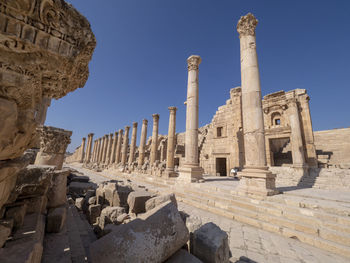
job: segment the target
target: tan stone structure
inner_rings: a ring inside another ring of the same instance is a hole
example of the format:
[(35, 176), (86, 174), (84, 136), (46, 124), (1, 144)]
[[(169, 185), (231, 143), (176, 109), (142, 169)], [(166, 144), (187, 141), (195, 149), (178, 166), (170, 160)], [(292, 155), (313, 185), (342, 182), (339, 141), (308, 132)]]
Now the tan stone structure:
[(99, 138), (98, 141), (98, 146), (96, 156), (96, 163), (99, 163), (100, 161), (101, 151), (103, 139), (101, 138)]
[(169, 117), (168, 138), (167, 143), (167, 148), (166, 165), (166, 169), (165, 174), (169, 177), (173, 177), (178, 175), (176, 174), (174, 170), (175, 166), (175, 162), (174, 158), (175, 154), (176, 132), (176, 114), (177, 108), (175, 107), (169, 107), (170, 114)]
[(156, 160), (157, 158), (158, 137), (159, 117), (159, 114), (154, 114), (152, 115), (153, 119), (153, 123), (152, 140), (150, 156), (150, 166), (152, 166)]
[(38, 127), (41, 139), (40, 144), (40, 150), (36, 157), (35, 164), (40, 165), (53, 165), (57, 167), (57, 169), (62, 169), (64, 157), (65, 152), (67, 147), (70, 142), (70, 137), (73, 132), (49, 126), (43, 126), (39, 128)]
[(119, 133), (117, 144), (116, 151), (115, 162), (116, 164), (120, 163), (121, 159), (121, 154), (123, 139), (123, 130), (121, 129), (120, 128)]
[(85, 154), (85, 150), (86, 138), (84, 137), (83, 136), (82, 141), (80, 148), (79, 160), (77, 160), (81, 163), (83, 163)]
[(106, 151), (106, 155), (105, 162), (104, 162), (107, 166), (110, 162), (111, 153), (112, 149), (113, 137), (113, 133), (112, 133), (108, 135), (108, 142)]
[(93, 133), (89, 133), (88, 136), (88, 140), (86, 152), (85, 163), (89, 163), (91, 161), (92, 155), (92, 151), (91, 153), (92, 147), (92, 143), (94, 134)]
[(128, 162), (128, 165), (132, 165), (132, 164), (134, 161), (136, 146), (137, 129), (138, 123), (136, 122), (133, 123), (132, 135), (131, 139), (130, 150)]
[(195, 55), (191, 55), (187, 60), (188, 66), (188, 84), (187, 89), (186, 112), (186, 122), (185, 145), (185, 163), (180, 167), (179, 172), (179, 180), (186, 182), (195, 182), (202, 179), (203, 169), (199, 165), (198, 137), (198, 104), (199, 106), (198, 97), (198, 87), (199, 89), (198, 80), (199, 65), (201, 62), (201, 58)]
[(116, 149), (117, 145), (118, 136), (118, 132), (115, 132), (114, 135), (112, 148), (111, 152), (111, 156), (109, 164), (111, 164), (115, 162)]
[(147, 137), (147, 130), (148, 120), (146, 119), (144, 119), (142, 123), (141, 135), (139, 149), (138, 166), (139, 169), (143, 166), (145, 157), (145, 149)]
[(129, 143), (129, 131), (130, 127), (129, 126), (125, 126), (125, 132), (123, 140), (122, 150), (121, 163), (123, 165), (125, 165), (127, 160), (127, 156)]

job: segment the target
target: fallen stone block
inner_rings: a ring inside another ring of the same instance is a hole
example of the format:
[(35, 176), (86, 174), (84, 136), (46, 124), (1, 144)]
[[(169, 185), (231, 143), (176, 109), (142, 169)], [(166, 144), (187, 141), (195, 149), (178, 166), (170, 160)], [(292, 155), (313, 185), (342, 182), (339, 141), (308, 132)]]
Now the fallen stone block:
[(104, 189), (105, 185), (106, 184), (103, 183), (99, 184), (97, 189), (96, 190), (96, 195), (97, 201), (96, 199), (97, 204), (103, 205), (104, 204), (105, 196)]
[(67, 210), (65, 206), (61, 206), (63, 207), (59, 207), (51, 209), (49, 211), (47, 218), (46, 232), (51, 233), (59, 233), (62, 229), (66, 221), (67, 214)]
[(8, 219), (10, 220), (0, 220), (0, 247), (4, 247), (3, 246), (7, 239), (10, 235), (12, 231), (13, 225), (13, 219)]
[(152, 196), (149, 192), (143, 191), (134, 191), (136, 192), (131, 192), (128, 197), (127, 202), (129, 206), (129, 212), (131, 213), (135, 213), (137, 214), (146, 212), (146, 208), (145, 207), (146, 201), (153, 197)]
[(53, 173), (52, 180), (52, 184), (50, 188), (49, 189), (47, 197), (48, 197), (48, 205), (47, 203), (48, 208), (52, 208), (61, 206), (65, 204), (66, 200), (66, 196), (67, 192), (66, 187), (67, 189), (67, 177), (70, 173), (67, 171), (54, 171)]
[(85, 196), (88, 190), (94, 189), (96, 188), (95, 184), (91, 183), (77, 182), (72, 182), (69, 186), (69, 194), (77, 196)]
[(26, 204), (22, 204), (17, 206), (8, 208), (6, 212), (6, 219), (11, 219), (11, 217), (14, 221), (14, 225), (12, 226), (16, 229), (20, 228), (22, 226), (26, 212), (27, 205)]
[(229, 262), (229, 255), (228, 236), (226, 232), (222, 230), (216, 225), (211, 222), (206, 224), (205, 224), (193, 233), (193, 242), (192, 246), (193, 250), (192, 254), (194, 255), (204, 262), (225, 263)]
[(117, 188), (113, 195), (113, 200), (112, 205), (115, 206), (123, 207), (128, 208), (128, 202), (127, 202), (129, 194), (134, 191), (133, 190), (130, 185), (117, 185)]
[(25, 216), (24, 222), (22, 227), (18, 229), (11, 240), (6, 242), (5, 247), (0, 249), (0, 255), (1, 263), (27, 262), (40, 263), (43, 249), (43, 241), (45, 230), (45, 217), (40, 213), (33, 213)]
[(71, 178), (71, 182), (87, 182), (85, 183), (89, 182), (89, 177), (87, 176), (79, 175), (75, 175)]
[(93, 263), (102, 262), (107, 263), (116, 261), (117, 258), (119, 262), (153, 262), (151, 263), (163, 262), (183, 246), (187, 242), (189, 235), (188, 231), (175, 205), (171, 202), (166, 202), (142, 215), (138, 218), (127, 224), (118, 225), (118, 228), (90, 245), (91, 259)]
[(85, 200), (83, 197), (79, 197), (81, 198), (76, 198), (75, 202), (75, 206), (80, 210), (83, 210), (83, 208)]
[(88, 216), (90, 224), (92, 224), (96, 223), (96, 220), (98, 216), (99, 218), (101, 211), (101, 205), (97, 204), (98, 205), (90, 205), (88, 209)]
[(27, 205), (26, 212), (27, 214), (34, 213), (40, 213), (45, 214), (46, 212), (47, 205), (48, 199), (46, 196), (36, 196), (38, 197), (28, 198), (24, 199), (23, 202)]
[(117, 220), (120, 215), (125, 214), (125, 208), (121, 207), (107, 207), (103, 209), (102, 209), (99, 220), (99, 225), (102, 230), (104, 229), (105, 225), (110, 224), (117, 224)]
[(126, 220), (130, 218), (130, 216), (126, 213), (124, 213), (122, 214), (117, 217), (117, 221), (116, 224), (121, 224)]
[(88, 200), (88, 204), (91, 205), (96, 204), (97, 199), (96, 196), (92, 196), (94, 197), (90, 197)]
[(191, 254), (187, 251), (183, 249), (181, 249), (178, 251), (168, 259), (165, 263), (201, 263), (203, 262), (196, 257)]
[(163, 203), (168, 201), (172, 201), (177, 208), (177, 202), (174, 194), (173, 193), (171, 194), (164, 195), (153, 197), (146, 201), (145, 206), (146, 211), (148, 211)]

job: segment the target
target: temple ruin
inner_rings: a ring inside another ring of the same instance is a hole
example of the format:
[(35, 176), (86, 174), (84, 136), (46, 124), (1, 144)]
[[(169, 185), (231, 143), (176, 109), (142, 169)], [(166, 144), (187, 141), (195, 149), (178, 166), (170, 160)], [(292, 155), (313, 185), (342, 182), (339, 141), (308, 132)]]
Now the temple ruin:
[[(262, 97), (256, 41), (257, 19), (250, 13), (238, 19), (237, 32), (240, 43), (241, 85), (230, 90), (225, 104), (219, 107), (209, 124), (199, 128), (199, 85), (201, 56), (192, 54), (184, 63), (184, 71), (187, 63), (186, 131), (179, 133), (176, 129), (177, 106), (169, 106), (169, 117), (155, 113), (139, 122), (131, 122), (96, 139), (90, 131), (73, 154), (66, 154), (72, 131), (44, 125), (47, 111), (52, 99), (59, 99), (76, 89), (84, 86), (89, 74), (88, 65), (97, 42), (88, 21), (69, 4), (62, 0), (0, 0), (0, 150), (0, 262), (188, 262), (278, 262), (282, 260), (304, 262), (308, 260), (330, 262), (347, 262), (350, 257), (350, 215), (348, 194), (350, 187), (350, 143), (343, 139), (350, 136), (350, 128), (313, 132), (309, 102), (310, 98), (305, 89), (275, 92)], [(168, 122), (168, 135), (159, 134), (159, 121)]]

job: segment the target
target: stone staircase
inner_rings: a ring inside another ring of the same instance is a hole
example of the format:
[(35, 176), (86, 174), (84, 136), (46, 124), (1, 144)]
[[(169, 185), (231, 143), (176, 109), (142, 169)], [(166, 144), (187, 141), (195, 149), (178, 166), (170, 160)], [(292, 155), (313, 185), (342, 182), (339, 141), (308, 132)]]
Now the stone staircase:
[(97, 239), (91, 227), (82, 213), (78, 212), (74, 204), (70, 204), (67, 208), (67, 215), (66, 224), (63, 230), (59, 233), (46, 234), (44, 241), (44, 250), (42, 259), (42, 263), (60, 262), (65, 263), (75, 263), (90, 262), (89, 245)]
[(287, 193), (270, 197), (264, 200), (259, 200), (237, 195), (232, 189), (203, 184), (194, 184), (179, 186), (175, 184), (175, 180), (168, 180), (143, 176), (123, 175), (133, 181), (141, 183), (148, 187), (150, 191), (166, 192), (173, 191), (176, 195), (177, 200), (198, 208), (271, 232), (277, 233), (283, 236), (300, 240), (300, 241), (325, 250), (350, 258), (350, 202), (344, 202), (320, 199), (303, 196), (298, 196)]

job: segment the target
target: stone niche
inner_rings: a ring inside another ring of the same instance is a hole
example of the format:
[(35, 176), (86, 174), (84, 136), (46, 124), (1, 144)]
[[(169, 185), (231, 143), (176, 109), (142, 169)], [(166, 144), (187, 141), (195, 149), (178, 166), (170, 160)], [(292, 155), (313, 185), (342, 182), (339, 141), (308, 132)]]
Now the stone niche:
[(38, 128), (40, 135), (40, 150), (36, 157), (35, 164), (40, 165), (52, 165), (56, 166), (58, 170), (62, 169), (63, 162), (65, 154), (67, 147), (71, 141), (70, 136), (72, 135), (72, 131), (69, 131), (53, 127), (43, 126)]
[[(43, 104), (47, 103), (47, 99), (59, 99), (68, 93), (84, 86), (89, 74), (88, 64), (91, 59), (96, 42), (88, 21), (69, 4), (61, 0), (0, 0), (0, 138), (0, 189), (9, 187), (14, 179), (10, 177), (15, 175), (21, 167), (25, 164), (19, 160), (15, 161), (9, 161), (21, 157), (25, 150), (32, 147), (36, 141), (36, 129), (42, 118)], [(1, 196), (0, 206), (6, 198), (7, 194)]]

